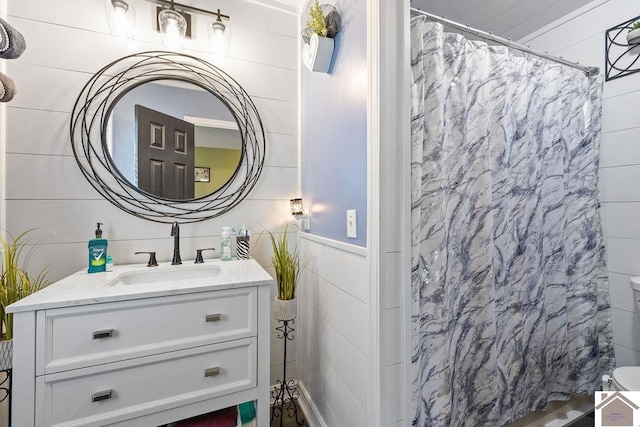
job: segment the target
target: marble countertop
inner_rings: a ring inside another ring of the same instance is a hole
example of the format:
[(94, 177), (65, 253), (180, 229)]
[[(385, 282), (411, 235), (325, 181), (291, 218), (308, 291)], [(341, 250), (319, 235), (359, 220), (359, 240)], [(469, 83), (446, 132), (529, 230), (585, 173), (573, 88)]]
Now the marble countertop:
[(181, 265), (173, 266), (169, 263), (161, 263), (156, 267), (148, 267), (144, 264), (115, 265), (112, 272), (87, 273), (86, 269), (73, 274), (7, 307), (7, 311), (11, 313), (56, 308), (165, 296), (217, 290), (270, 285), (274, 280), (254, 259), (225, 261), (214, 260), (199, 264), (187, 261)]

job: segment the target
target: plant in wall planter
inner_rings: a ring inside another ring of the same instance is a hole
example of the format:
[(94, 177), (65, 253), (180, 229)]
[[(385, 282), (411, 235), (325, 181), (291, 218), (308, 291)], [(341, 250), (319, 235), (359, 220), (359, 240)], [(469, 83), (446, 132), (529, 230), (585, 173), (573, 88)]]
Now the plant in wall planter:
[(627, 34), (626, 38), (628, 43), (631, 44), (640, 44), (640, 21), (636, 21), (632, 26), (631, 29)]
[(287, 321), (294, 319), (297, 315), (297, 310), (296, 291), (302, 270), (306, 267), (307, 262), (300, 253), (299, 246), (296, 244), (293, 250), (289, 250), (289, 244), (288, 240), (289, 232), (287, 226), (282, 234), (278, 236), (269, 231), (265, 231), (269, 234), (272, 245), (273, 251), (271, 262), (275, 270), (276, 278), (277, 294), (274, 306), (274, 315), (277, 320)]
[(6, 239), (0, 238), (1, 249), (3, 253), (0, 274), (0, 329), (2, 333), (0, 337), (0, 370), (12, 369), (13, 314), (6, 313), (6, 307), (44, 288), (48, 283), (46, 277), (50, 268), (44, 268), (35, 277), (28, 273), (27, 268), (34, 251), (43, 240), (35, 242), (30, 237), (35, 229), (30, 229), (15, 237), (8, 233)]
[(302, 33), (302, 37), (305, 43), (303, 47), (302, 58), (305, 65), (310, 71), (327, 73), (330, 65), (334, 49), (334, 39), (340, 28), (341, 22), (340, 17), (335, 8), (329, 4), (321, 5), (315, 0), (309, 11), (305, 29)]

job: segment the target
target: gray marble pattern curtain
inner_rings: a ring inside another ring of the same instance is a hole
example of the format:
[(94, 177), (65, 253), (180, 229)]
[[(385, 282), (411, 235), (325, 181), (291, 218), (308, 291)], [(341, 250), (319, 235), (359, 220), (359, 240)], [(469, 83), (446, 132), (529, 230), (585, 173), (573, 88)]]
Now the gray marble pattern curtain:
[(600, 222), (598, 180), (602, 79), (586, 77), (582, 72), (548, 61), (512, 55), (507, 49), (465, 39), (464, 35), (445, 33), (441, 25), (419, 17), (411, 22), (412, 98), (412, 352), (414, 426), (499, 426), (546, 406), (549, 400), (566, 400), (570, 393), (592, 393), (600, 383), (601, 374), (612, 370), (614, 364), (604, 246)]

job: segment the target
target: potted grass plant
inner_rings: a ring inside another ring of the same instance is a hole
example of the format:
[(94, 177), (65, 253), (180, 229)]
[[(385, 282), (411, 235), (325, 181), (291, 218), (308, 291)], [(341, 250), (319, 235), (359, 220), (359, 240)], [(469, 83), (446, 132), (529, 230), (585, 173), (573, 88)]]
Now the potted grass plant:
[(628, 43), (631, 44), (639, 44), (640, 42), (640, 21), (636, 21), (636, 22), (632, 24), (631, 28), (627, 34), (626, 37)]
[(304, 259), (297, 243), (291, 251), (288, 243), (289, 231), (289, 226), (287, 225), (283, 233), (278, 235), (266, 230), (271, 240), (273, 251), (271, 259), (271, 263), (275, 271), (277, 290), (277, 295), (275, 300), (274, 313), (277, 320), (291, 320), (297, 316), (297, 309), (296, 292), (302, 270), (305, 268), (308, 261)]
[(45, 268), (36, 275), (31, 275), (28, 271), (28, 264), (35, 251), (42, 240), (35, 241), (32, 237), (35, 229), (30, 229), (15, 237), (8, 232), (6, 238), (0, 237), (0, 241), (2, 252), (2, 263), (0, 273), (0, 370), (12, 369), (13, 314), (6, 312), (6, 307), (40, 290), (48, 284), (47, 277), (50, 268)]

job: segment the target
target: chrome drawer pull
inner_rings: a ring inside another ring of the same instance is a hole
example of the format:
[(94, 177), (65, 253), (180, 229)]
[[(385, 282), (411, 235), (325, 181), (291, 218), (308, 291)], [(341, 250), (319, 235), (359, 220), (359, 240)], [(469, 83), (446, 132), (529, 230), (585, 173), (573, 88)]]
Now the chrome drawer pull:
[(209, 368), (205, 370), (205, 377), (207, 377), (216, 376), (220, 374), (220, 367), (216, 367), (212, 368)]
[(221, 314), (219, 313), (215, 313), (217, 314), (210, 314), (206, 316), (206, 322), (208, 322), (219, 321), (221, 318)]
[(92, 398), (92, 402), (96, 402), (109, 399), (112, 397), (112, 390), (107, 390), (99, 392), (93, 394)]
[(112, 329), (108, 329), (106, 330), (101, 330), (93, 332), (92, 337), (93, 335), (93, 339), (99, 339), (112, 337), (113, 335), (114, 330)]

